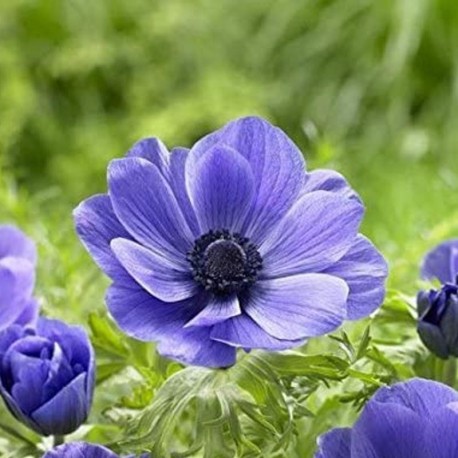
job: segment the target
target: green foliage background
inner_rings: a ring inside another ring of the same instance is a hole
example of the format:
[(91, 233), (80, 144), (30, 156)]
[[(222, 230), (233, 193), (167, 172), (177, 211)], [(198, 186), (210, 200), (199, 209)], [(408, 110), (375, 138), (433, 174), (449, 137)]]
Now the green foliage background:
[[(410, 297), (417, 289), (418, 264), (424, 251), (438, 241), (458, 235), (458, 4), (453, 0), (250, 0), (245, 2), (202, 0), (8, 0), (0, 2), (0, 221), (17, 223), (39, 242), (40, 260), (37, 291), (46, 313), (73, 322), (87, 322), (89, 312), (104, 311), (103, 295), (107, 282), (91, 262), (74, 235), (70, 212), (82, 198), (105, 189), (105, 169), (109, 159), (122, 156), (133, 142), (144, 136), (159, 136), (168, 146), (187, 145), (236, 116), (260, 114), (285, 130), (303, 150), (310, 168), (329, 167), (344, 173), (364, 199), (367, 209), (363, 231), (374, 240), (391, 262), (390, 287)], [(371, 327), (375, 342), (381, 337), (382, 353), (398, 368), (388, 377), (401, 378), (422, 372), (421, 365), (426, 356), (415, 335), (413, 322), (404, 296), (392, 291), (386, 305)], [(354, 407), (340, 402), (354, 382), (336, 385), (309, 400), (316, 420), (300, 420), (297, 439), (288, 456), (312, 457), (316, 434), (333, 425), (347, 424), (357, 413)], [(92, 422), (107, 424), (105, 410), (129, 391), (125, 384), (111, 380), (111, 389), (97, 396)], [(164, 361), (155, 361), (154, 388), (173, 372)], [(338, 343), (322, 338), (306, 349), (318, 353), (337, 349)], [(359, 342), (367, 322), (346, 329), (353, 340)], [(153, 364), (130, 360), (125, 351), (117, 365), (144, 367)], [(94, 441), (113, 435), (107, 425), (89, 434)], [(7, 412), (2, 412), (0, 421), (11, 422)], [(12, 451), (9, 442), (5, 442), (5, 454)]]

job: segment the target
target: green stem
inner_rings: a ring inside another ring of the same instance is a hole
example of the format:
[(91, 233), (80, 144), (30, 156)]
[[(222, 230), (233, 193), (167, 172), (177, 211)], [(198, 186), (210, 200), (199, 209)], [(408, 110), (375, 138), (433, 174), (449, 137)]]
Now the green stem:
[(54, 438), (54, 447), (55, 447), (64, 443), (64, 436), (60, 435), (55, 435)]
[(7, 433), (9, 435), (25, 443), (34, 448), (36, 447), (36, 444), (31, 440), (24, 436), (15, 429), (9, 426), (2, 423), (0, 423), (0, 429)]
[(444, 383), (452, 387), (454, 387), (456, 380), (457, 369), (457, 365), (456, 358), (452, 357), (450, 357), (445, 363), (444, 365), (443, 380)]
[(435, 380), (442, 382), (443, 380), (444, 368), (445, 362), (442, 358), (435, 357), (434, 366), (434, 371), (433, 375)]

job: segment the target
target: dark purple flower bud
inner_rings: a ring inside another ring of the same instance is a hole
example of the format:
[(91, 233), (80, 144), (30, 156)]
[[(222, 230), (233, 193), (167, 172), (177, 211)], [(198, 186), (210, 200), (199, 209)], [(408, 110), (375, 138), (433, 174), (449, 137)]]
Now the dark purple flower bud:
[(422, 291), (417, 294), (417, 304), (419, 316), (417, 327), (421, 340), (430, 351), (439, 357), (446, 359), (451, 355), (458, 356), (458, 286), (455, 284), (447, 283), (438, 290)]
[[(93, 444), (82, 442), (73, 442), (75, 443), (70, 443), (59, 446), (46, 453), (42, 458), (120, 458), (119, 456), (108, 449), (100, 445)], [(147, 453), (140, 456), (140, 458), (147, 458), (151, 455)], [(125, 457), (126, 458), (135, 458), (133, 454)]]
[(421, 291), (417, 294), (418, 323), (417, 328), (421, 339), (427, 348), (438, 357), (446, 359), (451, 355), (458, 357), (458, 240), (450, 240), (440, 244), (427, 253), (423, 261), (421, 272), (421, 277), (426, 280), (438, 280), (443, 284), (439, 290)]
[(38, 302), (32, 297), (35, 281), (36, 249), (34, 242), (23, 234), (19, 229), (9, 225), (0, 225), (0, 331), (14, 323), (25, 325), (35, 324), (38, 316)]
[(14, 325), (0, 333), (0, 393), (12, 414), (19, 420), (38, 433), (44, 435), (64, 435), (73, 432), (86, 420), (91, 407), (94, 384), (95, 366), (94, 352), (86, 333), (81, 327), (67, 325), (61, 321), (39, 318), (36, 329), (24, 328), (18, 325)]
[(396, 384), (391, 387), (381, 387), (366, 405), (358, 420), (352, 428), (335, 428), (318, 439), (318, 449), (314, 458), (450, 458), (458, 456), (458, 393), (449, 387), (436, 382), (420, 379), (413, 379), (406, 382)]

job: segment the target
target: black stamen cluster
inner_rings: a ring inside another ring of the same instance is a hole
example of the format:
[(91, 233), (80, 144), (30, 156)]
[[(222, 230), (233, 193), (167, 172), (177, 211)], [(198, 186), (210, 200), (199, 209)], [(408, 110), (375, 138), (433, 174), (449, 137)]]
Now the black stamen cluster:
[(255, 245), (246, 238), (237, 233), (231, 233), (226, 230), (212, 230), (195, 241), (194, 246), (187, 256), (192, 268), (193, 279), (207, 290), (219, 295), (226, 295), (238, 292), (254, 284), (262, 267), (262, 259)]

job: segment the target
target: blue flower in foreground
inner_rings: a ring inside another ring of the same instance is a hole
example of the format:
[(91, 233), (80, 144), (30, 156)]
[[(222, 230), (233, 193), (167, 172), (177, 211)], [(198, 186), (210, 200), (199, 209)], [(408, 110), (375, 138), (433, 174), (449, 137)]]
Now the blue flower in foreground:
[(0, 330), (4, 329), (13, 323), (17, 323), (23, 325), (34, 325), (38, 316), (38, 303), (32, 296), (35, 282), (36, 248), (34, 242), (23, 234), (19, 229), (9, 225), (0, 225)]
[(73, 442), (75, 443), (70, 443), (59, 446), (52, 450), (44, 454), (42, 458), (119, 458), (119, 456), (103, 446), (81, 442)]
[(314, 458), (456, 458), (458, 454), (458, 393), (446, 386), (436, 382), (419, 379), (412, 380), (389, 387), (379, 389), (372, 399), (368, 402), (358, 420), (352, 428), (337, 428), (318, 438), (318, 451)]
[[(73, 442), (75, 443), (70, 443), (59, 446), (44, 454), (42, 458), (119, 458), (119, 456), (108, 449), (99, 445), (81, 442)], [(148, 458), (150, 454), (143, 454), (140, 458)], [(134, 458), (133, 454), (126, 458)]]
[(418, 320), (417, 328), (420, 338), (429, 350), (441, 358), (447, 358), (451, 355), (458, 356), (458, 286), (457, 282), (458, 268), (458, 240), (452, 240), (440, 244), (425, 256), (421, 272), (422, 278), (430, 280), (437, 279), (443, 283), (442, 287), (438, 290), (420, 291), (417, 296)]
[(94, 353), (86, 332), (78, 326), (70, 326), (60, 321), (39, 318), (36, 330), (14, 325), (4, 331), (0, 335), (0, 393), (12, 414), (19, 420), (41, 435), (63, 435), (73, 432), (85, 421), (91, 409), (95, 368)]
[(175, 148), (170, 153), (158, 139), (146, 139), (139, 142), (128, 152), (126, 158), (112, 161), (108, 170), (108, 194), (94, 196), (83, 202), (74, 212), (77, 233), (97, 263), (113, 281), (106, 298), (109, 310), (120, 327), (128, 334), (139, 339), (159, 341), (158, 350), (161, 354), (184, 362), (212, 367), (231, 366), (235, 361), (237, 347), (276, 350), (297, 346), (306, 339), (333, 331), (346, 319), (358, 319), (372, 313), (383, 301), (387, 268), (384, 259), (368, 239), (358, 233), (364, 210), (361, 201), (342, 176), (333, 171), (319, 170), (307, 174), (301, 152), (281, 130), (258, 118), (249, 117), (231, 122), (220, 130), (201, 139), (191, 149)]

